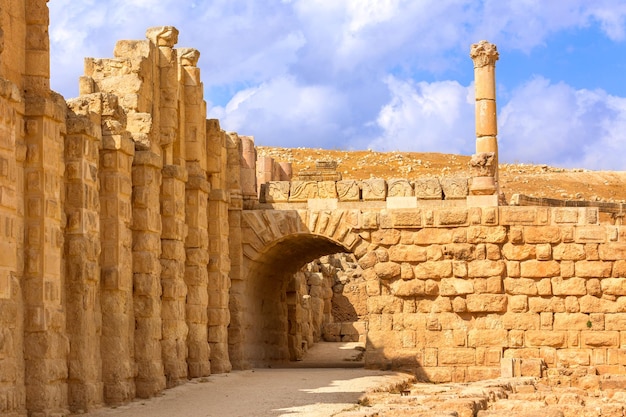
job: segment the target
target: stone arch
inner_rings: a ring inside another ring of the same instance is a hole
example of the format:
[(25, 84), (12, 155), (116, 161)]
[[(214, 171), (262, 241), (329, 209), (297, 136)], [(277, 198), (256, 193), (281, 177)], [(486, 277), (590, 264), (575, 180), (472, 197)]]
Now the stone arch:
[(285, 211), (271, 210), (245, 210), (242, 215), (242, 235), (243, 263), (239, 279), (233, 278), (231, 293), (231, 315), (230, 338), (231, 359), (234, 367), (265, 366), (269, 361), (287, 360), (291, 357), (288, 339), (288, 328), (289, 324), (287, 303), (289, 294), (288, 285), (293, 275), (309, 262), (326, 255), (344, 252), (355, 253), (364, 241), (354, 230), (358, 224), (359, 212), (350, 210), (320, 211), (296, 210)]

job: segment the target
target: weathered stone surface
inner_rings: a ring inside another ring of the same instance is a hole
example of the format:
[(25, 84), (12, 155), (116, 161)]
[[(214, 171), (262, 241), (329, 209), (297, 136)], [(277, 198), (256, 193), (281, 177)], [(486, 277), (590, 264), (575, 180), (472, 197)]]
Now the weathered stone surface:
[(418, 246), (412, 245), (402, 245), (401, 244), (392, 246), (389, 250), (389, 257), (391, 261), (396, 262), (421, 262), (426, 261), (427, 257), (426, 248)]
[(387, 196), (387, 182), (383, 179), (369, 179), (367, 180), (363, 180), (361, 184), (362, 188), (362, 197), (364, 201), (368, 201), (385, 200)]
[(502, 261), (480, 260), (476, 260), (468, 263), (468, 273), (469, 277), (487, 277), (502, 276), (506, 269), (506, 264)]
[(452, 275), (452, 261), (426, 261), (418, 264), (415, 268), (415, 274), (416, 278), (423, 279), (439, 279), (453, 276)]
[(394, 262), (381, 262), (374, 265), (374, 269), (378, 277), (383, 280), (387, 280), (396, 278), (400, 276), (401, 272), (401, 268), (399, 264)]
[(441, 186), (443, 193), (445, 200), (465, 199), (469, 192), (468, 182), (467, 178), (458, 177), (458, 178), (445, 177), (441, 181)]
[(360, 190), (359, 183), (354, 180), (343, 180), (337, 182), (336, 185), (337, 194), (340, 201), (360, 201)]
[(600, 281), (601, 288), (603, 293), (609, 295), (619, 296), (626, 295), (626, 278), (605, 278)]
[(440, 295), (445, 296), (451, 296), (471, 294), (474, 293), (474, 286), (472, 282), (468, 280), (464, 279), (452, 278), (443, 278), (439, 285), (439, 291)]
[(503, 245), (502, 252), (505, 258), (509, 260), (513, 260), (520, 261), (531, 259), (535, 257), (535, 245), (516, 245), (508, 243)]
[(541, 261), (530, 260), (521, 262), (521, 276), (531, 278), (544, 278), (558, 276), (560, 273), (560, 266), (558, 262), (554, 261)]
[(502, 312), (506, 311), (507, 299), (505, 295), (495, 294), (471, 294), (466, 297), (467, 307), (468, 311), (473, 312)]
[(413, 279), (408, 281), (404, 280), (397, 280), (391, 284), (391, 291), (393, 295), (400, 297), (413, 297), (425, 295), (425, 282), (422, 280)]
[(611, 276), (611, 272), (612, 264), (608, 262), (600, 261), (580, 261), (575, 263), (575, 272), (576, 276), (586, 278), (606, 278)]
[(387, 197), (408, 197), (414, 195), (413, 187), (409, 181), (405, 179), (389, 179), (387, 182)]
[[(435, 382), (467, 381), (498, 376), (504, 359), (510, 359), (510, 372), (539, 377), (545, 367), (567, 366), (573, 374), (590, 365), (595, 373), (625, 371), (626, 232), (619, 214), (609, 226), (597, 207), (498, 207), (494, 73), (495, 50), (483, 43), (474, 54), (477, 78), (477, 136), (470, 196), (465, 178), (419, 178), (413, 188), (409, 179), (342, 180), (335, 161), (317, 161), (315, 171), (302, 171), (293, 182), (291, 164), (257, 156), (253, 138), (221, 130), (218, 120), (207, 120), (197, 49), (175, 49), (178, 31), (169, 25), (148, 29), (146, 41), (119, 41), (111, 59), (87, 58), (78, 98), (67, 102), (49, 91), (47, 8), (44, 0), (3, 4), (0, 37), (0, 317), (0, 415), (52, 416), (86, 412), (98, 407), (158, 395), (162, 389), (214, 373), (267, 365), (269, 361), (299, 360), (318, 339), (366, 343), (368, 366), (411, 369)], [(460, 396), (439, 408), (474, 416), (485, 401)], [(588, 390), (619, 385), (619, 381), (589, 375), (579, 378)], [(559, 399), (544, 397), (543, 404), (561, 402), (573, 416), (581, 400), (572, 393)], [(516, 386), (516, 395), (530, 394), (535, 385)], [(600, 404), (601, 415), (623, 411)]]
[(439, 200), (443, 199), (442, 188), (438, 178), (432, 177), (423, 177), (416, 180), (414, 185), (415, 189), (415, 194), (419, 199), (430, 200)]

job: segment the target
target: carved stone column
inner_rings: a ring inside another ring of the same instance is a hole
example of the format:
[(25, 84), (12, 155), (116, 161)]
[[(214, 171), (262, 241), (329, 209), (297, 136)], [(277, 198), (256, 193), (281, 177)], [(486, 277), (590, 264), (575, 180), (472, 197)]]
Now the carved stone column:
[(162, 226), (160, 208), (160, 193), (162, 181), (162, 156), (147, 150), (135, 152), (132, 169), (133, 190), (132, 195), (133, 263), (134, 281), (133, 301), (135, 320), (135, 331), (136, 395), (141, 398), (150, 398), (166, 387), (162, 357), (162, 338), (161, 298), (162, 294), (161, 275), (162, 268), (160, 263)]
[(470, 55), (474, 63), (475, 79), (475, 94), (476, 104), (475, 108), (476, 128), (476, 155), (492, 153), (492, 172), (485, 175), (483, 165), (478, 173), (474, 173), (470, 190), (470, 195), (498, 195), (498, 168), (497, 121), (495, 75), (495, 63), (499, 57), (496, 46), (484, 40), (471, 46)]
[(98, 112), (102, 105), (102, 94), (96, 94), (68, 101), (67, 134), (65, 138), (65, 192), (67, 196), (65, 206), (66, 224), (65, 237), (67, 332), (70, 344), (69, 358), (68, 397), (71, 411), (86, 411), (101, 405), (103, 400), (102, 367), (100, 344), (101, 335), (99, 330), (102, 320), (99, 299), (101, 285), (100, 280), (100, 221), (99, 187), (97, 174), (99, 159), (99, 149), (101, 145), (101, 116)]
[(222, 131), (217, 121), (210, 121), (207, 125), (207, 152), (211, 155), (210, 160), (219, 161), (219, 165), (212, 168), (210, 177), (211, 187), (208, 204), (209, 261), (208, 270), (209, 277), (208, 284), (209, 301), (208, 306), (208, 338), (211, 349), (211, 372), (216, 373), (228, 372), (232, 369), (229, 353), (229, 333), (233, 325), (238, 326), (238, 322), (232, 322), (229, 303), (229, 292), (231, 285), (230, 274), (231, 270), (229, 217), (230, 195), (227, 184), (230, 177), (227, 171), (226, 133)]
[(134, 365), (134, 336), (135, 326), (133, 300), (132, 216), (131, 202), (132, 188), (132, 164), (135, 150), (134, 143), (129, 133), (122, 129), (110, 130), (118, 124), (112, 116), (108, 122), (103, 119), (103, 134), (99, 168), (100, 185), (100, 221), (102, 230), (101, 245), (101, 264), (102, 272), (100, 301), (102, 308), (102, 328), (101, 347), (104, 396), (106, 403), (114, 405), (127, 402), (135, 398)]

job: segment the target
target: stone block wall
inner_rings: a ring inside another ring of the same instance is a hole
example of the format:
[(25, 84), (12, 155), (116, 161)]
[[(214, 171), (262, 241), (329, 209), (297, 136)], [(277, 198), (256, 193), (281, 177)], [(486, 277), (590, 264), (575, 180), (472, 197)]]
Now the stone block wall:
[(599, 372), (623, 373), (625, 363), (622, 358), (625, 337), (621, 323), (626, 306), (624, 258), (626, 254), (626, 229), (620, 226), (598, 225), (596, 209), (562, 209), (530, 207), (500, 207), (381, 212), (362, 215), (377, 219), (361, 229), (363, 242), (357, 254), (367, 282), (368, 331), (366, 360), (370, 366), (388, 366), (411, 369), (431, 381), (439, 382), (475, 380), (499, 376), (502, 358), (540, 358), (549, 367), (596, 366)]
[[(497, 377), (514, 359), (540, 372), (542, 365), (552, 368), (594, 366), (599, 373), (625, 373), (623, 354), (626, 345), (622, 319), (626, 311), (624, 258), (626, 254), (626, 227), (598, 223), (598, 208), (502, 207), (427, 207), (412, 209), (362, 209), (249, 211), (244, 213), (243, 238), (245, 271), (249, 272), (247, 283), (255, 286), (243, 289), (249, 300), (241, 305), (239, 320), (250, 326), (260, 311), (245, 312), (253, 303), (277, 305), (281, 303), (280, 292), (271, 293), (264, 289), (267, 282), (286, 279), (262, 266), (281, 264), (286, 271), (297, 263), (294, 259), (312, 257), (319, 253), (348, 252), (354, 254), (362, 271), (363, 291), (350, 300), (357, 309), (364, 304), (361, 329), (366, 336), (366, 364), (372, 367), (405, 369), (433, 382), (466, 381)], [(267, 351), (280, 358), (281, 338), (258, 340), (246, 333), (240, 342), (256, 359), (266, 357)], [(340, 324), (326, 325), (330, 337), (339, 340), (352, 334)], [(262, 311), (265, 318), (275, 314), (278, 320), (284, 312)]]

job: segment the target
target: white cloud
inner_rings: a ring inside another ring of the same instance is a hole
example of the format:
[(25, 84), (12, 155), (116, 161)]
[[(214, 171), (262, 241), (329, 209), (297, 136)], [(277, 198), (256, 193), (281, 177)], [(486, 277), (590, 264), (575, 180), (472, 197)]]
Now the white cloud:
[(473, 153), (475, 142), (473, 134), (474, 130), (474, 110), (473, 87), (465, 87), (454, 81), (433, 82), (433, 83), (405, 81), (390, 77), (386, 81), (392, 96), (390, 102), (381, 108), (376, 123), (382, 130), (382, 135), (370, 143), (371, 148), (388, 151), (398, 150), (428, 152)]
[[(626, 4), (621, 0), (516, 1), (476, 0), (286, 0), (263, 2), (252, 0), (198, 0), (183, 3), (172, 0), (56, 0), (48, 4), (51, 10), (52, 87), (68, 97), (75, 96), (85, 56), (110, 57), (117, 39), (143, 39), (146, 27), (172, 24), (180, 30), (179, 46), (196, 47), (201, 53), (199, 64), (211, 111), (211, 117), (219, 116), (225, 128), (257, 136), (258, 143), (288, 146), (313, 146), (392, 149), (474, 153), (473, 88), (465, 86), (471, 78), (472, 64), (468, 57), (469, 44), (484, 38), (496, 43), (501, 52), (521, 50), (531, 54), (539, 46), (549, 47), (551, 35), (594, 26), (615, 42), (626, 40)], [(501, 87), (513, 93), (501, 105), (501, 149), (506, 158), (571, 165), (620, 166), (616, 152), (602, 158), (596, 149), (623, 146), (624, 100), (605, 91), (576, 90), (567, 84), (536, 78), (520, 86), (506, 85)], [(440, 81), (457, 76), (465, 81)], [(420, 77), (439, 82), (419, 82)]]
[(505, 104), (500, 113), (499, 122), (500, 128), (499, 137), (501, 160), (511, 162), (517, 160), (525, 162), (549, 163), (570, 167), (583, 167), (597, 169), (626, 169), (626, 163), (619, 149), (626, 149), (626, 137), (623, 133), (626, 128), (626, 99), (612, 96), (601, 90), (577, 90), (563, 83), (554, 84), (544, 78), (536, 77), (514, 91), (509, 102)]
[[(552, 83), (543, 77), (536, 77), (511, 92), (509, 102), (498, 102), (501, 107), (498, 117), (499, 132), (498, 137), (501, 162), (520, 162), (547, 163), (560, 166), (610, 170), (626, 170), (623, 152), (626, 146), (626, 98), (612, 96), (602, 90), (577, 90), (565, 83)], [(368, 145), (374, 149), (385, 151), (401, 150), (408, 151), (457, 153), (470, 155), (475, 152), (475, 133), (473, 86), (465, 87), (454, 81), (426, 83), (389, 77), (386, 82), (391, 94), (391, 100), (381, 108), (375, 123), (381, 130), (381, 134)]]
[(255, 136), (257, 145), (274, 144), (280, 146), (296, 146), (302, 143), (318, 147), (333, 147), (346, 145), (339, 121), (346, 117), (348, 108), (342, 94), (326, 86), (302, 86), (292, 77), (285, 76), (276, 78), (257, 87), (238, 92), (225, 107), (217, 106), (209, 109), (209, 117), (218, 118), (223, 129)]

